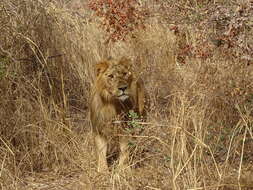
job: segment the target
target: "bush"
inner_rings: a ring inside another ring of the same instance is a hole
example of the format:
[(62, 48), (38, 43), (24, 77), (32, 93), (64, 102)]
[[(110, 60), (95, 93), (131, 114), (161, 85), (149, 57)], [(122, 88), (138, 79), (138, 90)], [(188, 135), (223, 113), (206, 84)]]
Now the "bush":
[(142, 8), (139, 4), (137, 0), (94, 0), (90, 1), (89, 6), (95, 12), (97, 16), (101, 17), (102, 21), (102, 25), (108, 33), (109, 35), (109, 39), (108, 37), (107, 42), (111, 41), (126, 40), (127, 36), (137, 29), (144, 28), (144, 21), (146, 18), (147, 14)]

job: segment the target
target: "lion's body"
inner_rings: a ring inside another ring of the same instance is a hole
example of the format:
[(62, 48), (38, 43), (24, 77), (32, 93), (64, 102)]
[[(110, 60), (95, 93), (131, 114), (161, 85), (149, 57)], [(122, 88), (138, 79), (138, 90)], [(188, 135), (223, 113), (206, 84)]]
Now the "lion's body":
[(144, 111), (145, 96), (143, 83), (135, 74), (132, 70), (132, 66), (129, 60), (123, 58), (119, 61), (109, 60), (101, 62), (96, 65), (97, 69), (97, 77), (93, 86), (91, 94), (90, 107), (90, 112), (92, 127), (93, 130), (98, 158), (98, 171), (108, 170), (108, 167), (106, 159), (107, 147), (110, 142), (110, 139), (114, 138), (119, 139), (120, 151), (119, 165), (122, 166), (127, 164), (128, 156), (128, 141), (127, 137), (124, 137), (124, 132), (122, 124), (114, 124), (113, 121), (117, 120), (124, 121), (130, 110), (133, 110), (140, 115), (142, 115)]

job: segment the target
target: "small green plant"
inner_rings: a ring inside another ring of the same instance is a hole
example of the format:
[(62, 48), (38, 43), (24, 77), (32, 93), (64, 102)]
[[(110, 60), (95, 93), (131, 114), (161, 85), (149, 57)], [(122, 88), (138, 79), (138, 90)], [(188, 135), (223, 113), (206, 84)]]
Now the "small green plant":
[(136, 143), (135, 143), (131, 141), (129, 143), (128, 141), (128, 146), (132, 148), (135, 148), (136, 147)]
[(167, 162), (171, 161), (171, 157), (169, 155), (165, 155), (164, 158), (165, 162)]
[(138, 114), (139, 113), (134, 112), (136, 111), (130, 110), (128, 114), (129, 121), (128, 122), (128, 126), (127, 130), (128, 132), (139, 131), (143, 129), (143, 127), (140, 123), (140, 118)]

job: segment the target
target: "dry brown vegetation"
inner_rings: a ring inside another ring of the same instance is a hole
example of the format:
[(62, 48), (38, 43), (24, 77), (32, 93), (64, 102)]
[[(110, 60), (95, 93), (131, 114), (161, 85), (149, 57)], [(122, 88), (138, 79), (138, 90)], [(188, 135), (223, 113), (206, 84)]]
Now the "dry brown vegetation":
[[(0, 6), (0, 185), (3, 190), (52, 189), (135, 189), (160, 189), (164, 190), (175, 189), (218, 189), (222, 190), (253, 189), (253, 65), (252, 16), (253, 7), (251, 1), (171, 1), (170, 6), (147, 6), (153, 15), (145, 21), (145, 30), (132, 31), (135, 37), (113, 43), (105, 43), (107, 35), (99, 25), (99, 19), (86, 9), (75, 10), (71, 10), (68, 2), (47, 0), (1, 0)], [(146, 87), (150, 97), (150, 108), (147, 121), (141, 134), (136, 135), (134, 141), (130, 144), (132, 148), (132, 174), (122, 175), (113, 169), (108, 176), (96, 173), (96, 163), (88, 116), (87, 102), (89, 97), (89, 92), (94, 76), (93, 67), (96, 62), (109, 56), (123, 56), (131, 57), (145, 81)]]

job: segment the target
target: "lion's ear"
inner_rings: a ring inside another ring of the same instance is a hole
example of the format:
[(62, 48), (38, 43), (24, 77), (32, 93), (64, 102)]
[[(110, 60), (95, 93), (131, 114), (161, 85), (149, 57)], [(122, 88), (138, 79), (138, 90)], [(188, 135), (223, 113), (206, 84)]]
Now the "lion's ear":
[(96, 64), (96, 76), (99, 76), (100, 74), (105, 72), (109, 65), (110, 64), (106, 61), (102, 61)]

